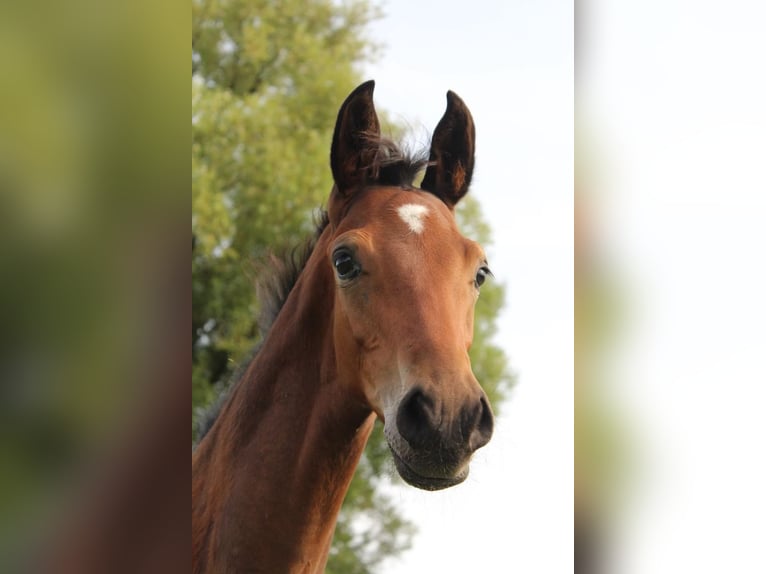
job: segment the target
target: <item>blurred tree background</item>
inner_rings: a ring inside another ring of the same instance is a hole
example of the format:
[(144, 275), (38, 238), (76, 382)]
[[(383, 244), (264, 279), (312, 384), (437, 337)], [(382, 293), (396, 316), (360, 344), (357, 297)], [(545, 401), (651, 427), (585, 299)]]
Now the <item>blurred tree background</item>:
[[(282, 0), (192, 0), (192, 266), (193, 294), (192, 325), (192, 423), (216, 399), (259, 339), (254, 281), (258, 272), (254, 261), (266, 252), (281, 253), (313, 234), (315, 210), (325, 203), (332, 185), (329, 163), (329, 149), (338, 108), (350, 91), (363, 80), (361, 66), (375, 56), (377, 49), (367, 38), (367, 25), (383, 15), (378, 7), (366, 0)], [(371, 572), (384, 558), (397, 555), (409, 547), (415, 528), (398, 513), (384, 487), (398, 481), (378, 424), (358, 469), (340, 515), (327, 571), (334, 574), (360, 574)], [(475, 373), (491, 398), (495, 411), (512, 381), (503, 351), (492, 343), (496, 316), (503, 303), (503, 286), (490, 282), (483, 288), (476, 310), (475, 342), (471, 352)], [(457, 216), (465, 234), (487, 245), (491, 237), (477, 202), (468, 196), (462, 203)]]

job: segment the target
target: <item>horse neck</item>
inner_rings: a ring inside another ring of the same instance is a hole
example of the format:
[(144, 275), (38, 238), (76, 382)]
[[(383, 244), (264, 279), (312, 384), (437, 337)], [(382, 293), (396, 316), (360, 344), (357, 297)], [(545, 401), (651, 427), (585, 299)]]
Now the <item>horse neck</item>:
[(272, 328), (271, 332), (208, 434), (195, 453), (192, 466), (193, 538), (193, 559), (196, 571), (323, 572), (340, 507), (375, 420), (370, 410), (338, 385), (333, 334), (334, 281), (328, 266), (322, 264), (327, 234), (323, 235)]

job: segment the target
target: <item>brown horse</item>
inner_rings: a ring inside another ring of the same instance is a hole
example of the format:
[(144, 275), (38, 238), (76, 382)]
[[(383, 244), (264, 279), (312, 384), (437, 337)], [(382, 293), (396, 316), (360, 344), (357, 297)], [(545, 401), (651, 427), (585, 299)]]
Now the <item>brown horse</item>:
[[(486, 396), (472, 373), (468, 352), (473, 336), (474, 304), (489, 270), (481, 246), (459, 234), (453, 208), (468, 190), (474, 163), (474, 124), (466, 105), (452, 91), (447, 93), (447, 109), (433, 135), (429, 161), (409, 159), (382, 137), (372, 97), (375, 82), (370, 81), (353, 90), (340, 109), (331, 147), (331, 168), (335, 183), (314, 245), (262, 345), (192, 457), (192, 559), (194, 572), (316, 573), (324, 570), (339, 509), (376, 418), (380, 419), (398, 472), (406, 482), (423, 489), (437, 490), (461, 483), (466, 478), (471, 454), (490, 440), (494, 419)], [(420, 190), (412, 185), (416, 172), (428, 165)]]

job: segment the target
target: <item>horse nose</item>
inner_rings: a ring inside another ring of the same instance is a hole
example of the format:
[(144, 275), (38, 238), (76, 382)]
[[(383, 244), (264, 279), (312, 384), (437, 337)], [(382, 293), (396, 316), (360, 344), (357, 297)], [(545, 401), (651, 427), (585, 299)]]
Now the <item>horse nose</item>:
[(457, 421), (443, 421), (443, 410), (437, 406), (437, 401), (421, 388), (417, 387), (409, 391), (399, 405), (396, 421), (399, 433), (413, 449), (423, 449), (445, 447), (472, 452), (488, 443), (493, 433), (493, 415), (484, 392), (478, 400), (472, 400), (461, 407)]
[(412, 448), (422, 449), (438, 445), (440, 441), (438, 429), (440, 424), (440, 415), (436, 412), (434, 401), (419, 387), (412, 388), (400, 403), (396, 420), (399, 433), (409, 444)]

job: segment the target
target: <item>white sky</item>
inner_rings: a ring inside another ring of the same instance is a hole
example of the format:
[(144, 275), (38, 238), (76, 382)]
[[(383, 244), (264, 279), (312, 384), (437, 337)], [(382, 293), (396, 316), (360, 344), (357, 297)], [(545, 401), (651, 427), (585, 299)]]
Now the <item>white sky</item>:
[(571, 2), (544, 0), (513, 2), (417, 2), (390, 0), (384, 5), (388, 16), (373, 27), (374, 35), (386, 45), (381, 60), (366, 68), (367, 77), (376, 80), (375, 105), (410, 124), (421, 139), (433, 129), (446, 108), (446, 90), (453, 90), (470, 106), (477, 128), (477, 161), (471, 193), (478, 197), (494, 234), (494, 245), (489, 249), (490, 265), (497, 279), (507, 286), (507, 304), (499, 319), (498, 343), (505, 349), (519, 382), (510, 400), (503, 405), (492, 442), (476, 454), (467, 482), (437, 494), (403, 487), (394, 494), (401, 508), (418, 527), (413, 549), (400, 560), (387, 563), (382, 574), (496, 572), (548, 573), (569, 571), (572, 564), (573, 399), (572, 216), (573, 147), (573, 8)]

